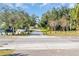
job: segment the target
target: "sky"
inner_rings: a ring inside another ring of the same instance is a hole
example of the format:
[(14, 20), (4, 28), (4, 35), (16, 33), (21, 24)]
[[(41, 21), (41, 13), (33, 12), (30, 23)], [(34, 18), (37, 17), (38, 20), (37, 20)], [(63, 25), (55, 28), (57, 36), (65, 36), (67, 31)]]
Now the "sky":
[(37, 4), (32, 3), (26, 4), (28, 3), (18, 3), (10, 4), (12, 3), (7, 3), (1, 4), (0, 2), (0, 9), (4, 6), (6, 6), (7, 8), (7, 6), (14, 9), (18, 8), (18, 7), (22, 9), (28, 13), (29, 13), (29, 15), (35, 14), (36, 15), (40, 17), (41, 17), (43, 13), (47, 12), (49, 10), (53, 9), (55, 7), (56, 8), (60, 8), (62, 6), (70, 8), (73, 8), (75, 4), (76, 3), (35, 3)]

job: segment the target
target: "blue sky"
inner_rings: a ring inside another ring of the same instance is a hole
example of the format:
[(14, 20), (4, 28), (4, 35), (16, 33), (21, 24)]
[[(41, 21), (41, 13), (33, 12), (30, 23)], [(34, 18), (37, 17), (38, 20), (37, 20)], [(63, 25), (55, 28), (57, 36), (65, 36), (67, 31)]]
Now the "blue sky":
[(55, 7), (56, 8), (60, 8), (60, 6), (69, 7), (70, 8), (74, 7), (75, 4), (73, 3), (67, 4), (69, 3), (54, 3), (50, 4), (49, 2), (49, 4), (45, 3), (39, 3), (35, 4), (33, 3), (27, 4), (17, 3), (13, 4), (9, 3), (10, 4), (6, 3), (4, 4), (0, 4), (0, 8), (4, 6), (7, 6), (11, 8), (16, 9), (18, 7), (24, 10), (31, 15), (34, 14), (40, 17), (42, 16), (42, 14), (51, 9)]

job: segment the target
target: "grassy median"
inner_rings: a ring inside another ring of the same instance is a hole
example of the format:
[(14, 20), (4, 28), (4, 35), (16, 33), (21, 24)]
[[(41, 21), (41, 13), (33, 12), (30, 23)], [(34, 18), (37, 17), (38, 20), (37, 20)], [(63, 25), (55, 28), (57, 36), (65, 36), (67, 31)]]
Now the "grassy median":
[(4, 50), (0, 50), (0, 56), (4, 56), (8, 55), (13, 54), (14, 50), (6, 49)]
[(46, 29), (42, 29), (41, 32), (43, 32), (44, 35), (55, 36), (79, 36), (79, 31), (50, 31)]

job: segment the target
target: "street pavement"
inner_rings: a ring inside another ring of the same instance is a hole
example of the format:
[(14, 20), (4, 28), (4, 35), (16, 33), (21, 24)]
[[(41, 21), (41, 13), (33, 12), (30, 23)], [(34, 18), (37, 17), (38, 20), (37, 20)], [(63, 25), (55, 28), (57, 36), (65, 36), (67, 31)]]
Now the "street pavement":
[(30, 34), (32, 36), (33, 35), (37, 36), (38, 35), (43, 35), (43, 33), (38, 29), (32, 29), (35, 31)]
[(54, 56), (59, 55), (72, 55), (70, 56), (75, 55), (77, 55), (75, 56), (79, 55), (79, 37), (77, 36), (49, 36), (43, 35), (43, 33), (39, 30), (36, 29), (34, 32), (32, 32), (30, 36), (1, 36), (0, 39), (0, 45), (2, 45), (2, 47), (0, 47), (0, 49), (14, 49), (15, 51), (13, 55), (17, 55), (28, 56), (49, 56), (56, 55)]

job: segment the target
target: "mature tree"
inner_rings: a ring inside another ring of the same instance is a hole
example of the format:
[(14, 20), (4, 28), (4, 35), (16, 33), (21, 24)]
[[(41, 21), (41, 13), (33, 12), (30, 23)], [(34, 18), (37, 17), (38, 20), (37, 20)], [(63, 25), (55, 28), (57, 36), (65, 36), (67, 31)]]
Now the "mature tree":
[(38, 17), (34, 14), (30, 17), (31, 19), (30, 25), (32, 26), (35, 26), (36, 25), (36, 21)]
[(32, 16), (29, 16), (29, 14), (23, 10), (19, 9), (15, 10), (17, 9), (5, 8), (4, 7), (3, 11), (0, 11), (0, 21), (2, 21), (4, 25), (4, 27), (2, 24), (2, 26), (6, 31), (6, 29), (10, 29), (10, 26), (12, 28), (13, 32), (13, 33), (18, 29), (22, 28), (23, 29), (29, 29), (31, 22), (30, 24), (31, 20), (30, 17)]
[[(60, 26), (61, 25), (62, 28), (65, 28), (67, 26), (68, 23), (67, 22), (69, 21), (69, 8), (61, 7), (61, 8), (53, 8), (52, 10), (50, 10), (43, 14), (42, 18), (41, 18), (42, 19), (40, 23), (41, 23), (41, 25), (43, 25), (45, 27), (46, 26), (46, 23), (52, 29), (56, 30), (58, 26)], [(60, 23), (60, 20), (61, 20), (61, 24), (59, 24)], [(63, 19), (62, 21), (61, 19)], [(64, 24), (63, 21), (64, 21)], [(65, 22), (65, 21), (67, 21)], [(65, 16), (64, 15), (65, 15)], [(64, 16), (64, 17), (63, 17)], [(64, 18), (65, 18), (65, 19)], [(65, 26), (64, 26), (65, 25)], [(64, 29), (65, 30), (65, 29)]]
[[(71, 9), (70, 12), (70, 19), (71, 29), (76, 29), (79, 28), (79, 4), (77, 4), (74, 6), (75, 7)], [(79, 30), (79, 29), (78, 29), (78, 30)]]

